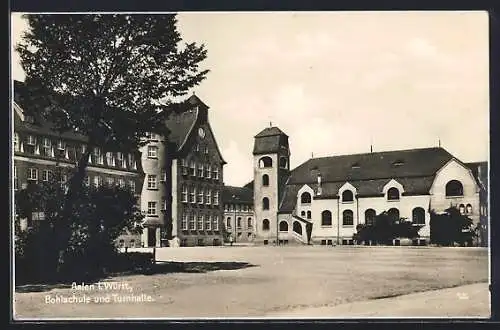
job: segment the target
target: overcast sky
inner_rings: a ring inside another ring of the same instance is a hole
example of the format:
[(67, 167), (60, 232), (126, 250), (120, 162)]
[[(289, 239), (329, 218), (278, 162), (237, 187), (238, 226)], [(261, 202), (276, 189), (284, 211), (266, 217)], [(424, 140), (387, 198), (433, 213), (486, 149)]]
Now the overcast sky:
[[(380, 151), (437, 146), (440, 138), (442, 146), (463, 162), (488, 160), (489, 145), (488, 14), (484, 12), (277, 12), (271, 13), (180, 13), (178, 27), (185, 40), (205, 43), (209, 55), (203, 65), (211, 71), (204, 82), (194, 91), (210, 108), (209, 119), (224, 158), (228, 163), (224, 169), (225, 184), (242, 185), (253, 179), (252, 160), (253, 136), (272, 123), (289, 135), (292, 169), (312, 157), (369, 152), (371, 140), (375, 151)], [(17, 13), (12, 15), (12, 43), (18, 42), (26, 25)], [(18, 80), (24, 79), (17, 54), (13, 53), (12, 77)]]

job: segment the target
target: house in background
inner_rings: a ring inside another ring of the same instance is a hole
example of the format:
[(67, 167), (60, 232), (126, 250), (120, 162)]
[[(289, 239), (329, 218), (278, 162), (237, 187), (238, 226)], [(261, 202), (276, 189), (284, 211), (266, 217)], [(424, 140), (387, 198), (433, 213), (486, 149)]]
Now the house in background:
[(251, 189), (243, 187), (225, 186), (223, 189), (222, 198), (224, 205), (224, 227), (226, 235), (226, 242), (231, 235), (234, 243), (249, 243), (254, 241), (255, 235), (255, 219), (253, 207), (253, 192)]

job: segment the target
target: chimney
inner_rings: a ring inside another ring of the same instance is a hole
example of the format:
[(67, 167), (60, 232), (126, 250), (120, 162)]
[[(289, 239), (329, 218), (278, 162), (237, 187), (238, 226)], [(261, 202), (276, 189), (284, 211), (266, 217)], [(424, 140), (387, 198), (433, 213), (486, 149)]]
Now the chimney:
[(321, 173), (318, 173), (317, 178), (317, 195), (321, 195), (322, 193), (322, 188), (321, 184), (322, 182), (322, 178)]

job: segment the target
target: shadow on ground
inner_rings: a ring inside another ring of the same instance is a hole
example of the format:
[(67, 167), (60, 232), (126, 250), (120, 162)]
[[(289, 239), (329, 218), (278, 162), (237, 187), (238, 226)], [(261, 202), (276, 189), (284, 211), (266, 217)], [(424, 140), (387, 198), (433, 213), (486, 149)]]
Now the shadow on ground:
[[(85, 281), (85, 284), (90, 284), (102, 280), (109, 279), (113, 277), (120, 276), (145, 275), (167, 274), (176, 273), (204, 273), (221, 270), (235, 270), (258, 266), (245, 262), (159, 262), (147, 268), (139, 268), (134, 270), (123, 272), (113, 272), (102, 278)], [(60, 289), (71, 288), (71, 283), (66, 282), (64, 283), (50, 283), (25, 284), (16, 286), (15, 293), (44, 292), (56, 289)], [(79, 281), (78, 285), (83, 284)]]

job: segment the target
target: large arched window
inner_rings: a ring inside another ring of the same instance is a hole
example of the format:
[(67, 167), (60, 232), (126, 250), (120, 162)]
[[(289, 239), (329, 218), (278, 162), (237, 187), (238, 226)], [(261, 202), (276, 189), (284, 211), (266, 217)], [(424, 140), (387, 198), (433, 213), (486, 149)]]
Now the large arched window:
[(352, 202), (353, 200), (353, 195), (352, 191), (348, 190), (345, 190), (342, 194), (342, 202)]
[(446, 189), (445, 187), (447, 197), (456, 196), (463, 196), (463, 186), (461, 182), (456, 180), (450, 180), (446, 185)]
[(279, 229), (281, 232), (285, 232), (288, 231), (288, 223), (285, 221), (281, 221), (279, 225)]
[(307, 219), (311, 219), (311, 211), (307, 211)]
[(266, 174), (265, 173), (262, 177), (262, 185), (265, 186), (269, 186), (269, 176)]
[(302, 227), (300, 223), (296, 221), (293, 224), (293, 231), (296, 233), (301, 235), (302, 233)]
[(390, 200), (399, 200), (400, 198), (399, 190), (397, 188), (393, 187), (387, 191), (387, 199)]
[(322, 226), (331, 226), (332, 224), (332, 214), (330, 211), (326, 210), (322, 212), (321, 223)]
[(285, 169), (287, 168), (287, 162), (288, 164), (287, 158), (283, 157), (280, 157), (279, 162), (279, 167)]
[(268, 219), (264, 219), (262, 223), (262, 229), (265, 231), (269, 230), (270, 226), (269, 221)]
[(266, 197), (265, 196), (262, 200), (262, 209), (265, 210), (269, 210), (269, 199)]
[(311, 202), (311, 194), (307, 192), (305, 192), (301, 194), (301, 204), (310, 204)]
[(265, 168), (272, 167), (272, 164), (273, 162), (271, 158), (267, 156), (263, 157), (259, 160), (259, 167), (261, 168)]
[(372, 225), (375, 223), (376, 211), (373, 209), (367, 209), (365, 212), (365, 224), (368, 225)]
[(413, 224), (420, 224), (424, 225), (425, 223), (425, 211), (424, 209), (420, 207), (417, 207), (412, 210), (412, 220)]
[(398, 209), (396, 208), (392, 208), (388, 210), (388, 215), (392, 221), (399, 221), (400, 219), (400, 214)]
[(352, 210), (344, 210), (343, 213), (343, 226), (352, 226), (353, 224), (353, 214)]

